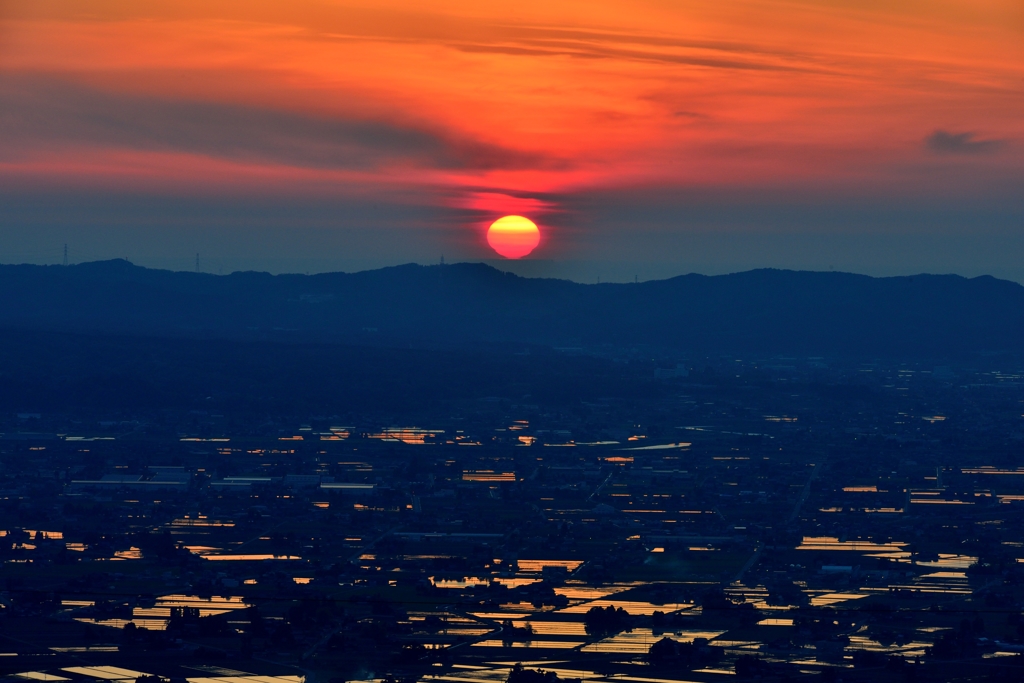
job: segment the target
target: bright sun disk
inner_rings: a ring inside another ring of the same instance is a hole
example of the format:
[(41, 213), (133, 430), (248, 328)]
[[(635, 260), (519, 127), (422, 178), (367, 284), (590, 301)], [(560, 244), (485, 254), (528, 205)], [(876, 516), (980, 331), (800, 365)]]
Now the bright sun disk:
[(532, 252), (540, 242), (540, 231), (534, 222), (522, 216), (510, 215), (501, 218), (493, 222), (488, 229), (487, 236), (488, 243), (494, 251), (505, 258), (514, 259), (522, 258)]

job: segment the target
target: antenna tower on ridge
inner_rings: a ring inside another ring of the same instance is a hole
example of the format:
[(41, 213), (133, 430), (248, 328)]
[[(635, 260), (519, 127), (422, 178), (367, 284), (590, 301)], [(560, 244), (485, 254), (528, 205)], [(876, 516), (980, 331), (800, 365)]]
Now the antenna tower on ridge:
[(68, 248), (66, 243), (64, 244), (63, 261), (63, 265), (66, 266), (68, 265)]
[(199, 253), (196, 254), (195, 268), (195, 272), (198, 273), (200, 272), (199, 261)]

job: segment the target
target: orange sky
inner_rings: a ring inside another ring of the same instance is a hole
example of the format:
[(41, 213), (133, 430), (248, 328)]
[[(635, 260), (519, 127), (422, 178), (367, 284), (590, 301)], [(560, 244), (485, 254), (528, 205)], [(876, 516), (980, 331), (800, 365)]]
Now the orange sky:
[(928, 201), (933, 197), (998, 202), (1017, 193), (1024, 168), (1024, 5), (1019, 0), (715, 2), (660, 1), (368, 2), (141, 2), (38, 0), (0, 3), (0, 124), (0, 179), (9, 186), (37, 192), (161, 192), (183, 197), (275, 196), (387, 201), (450, 210), (441, 217), (474, 227), (503, 212), (523, 213), (565, 227), (562, 248), (587, 250), (588, 219), (576, 199), (611, 193), (756, 193), (878, 201)]

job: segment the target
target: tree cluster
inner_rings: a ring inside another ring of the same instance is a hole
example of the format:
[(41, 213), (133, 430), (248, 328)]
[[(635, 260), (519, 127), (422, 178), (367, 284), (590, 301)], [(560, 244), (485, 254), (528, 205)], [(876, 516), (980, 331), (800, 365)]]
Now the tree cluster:
[(557, 683), (560, 679), (554, 672), (546, 671), (539, 669), (524, 669), (520, 663), (515, 663), (506, 680), (506, 683)]
[(709, 645), (708, 639), (698, 638), (691, 642), (679, 642), (667, 637), (653, 643), (648, 652), (648, 660), (652, 666), (663, 667), (683, 668), (688, 670), (705, 666), (721, 659), (722, 649)]
[(585, 614), (584, 619), (585, 630), (590, 636), (605, 637), (624, 631), (630, 630), (630, 615), (622, 608), (617, 608), (610, 605), (605, 608), (593, 607)]

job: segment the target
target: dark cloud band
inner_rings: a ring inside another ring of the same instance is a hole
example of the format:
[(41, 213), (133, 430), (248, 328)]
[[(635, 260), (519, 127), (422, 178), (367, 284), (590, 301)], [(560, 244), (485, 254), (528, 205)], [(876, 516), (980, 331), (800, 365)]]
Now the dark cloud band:
[(928, 149), (936, 153), (971, 155), (991, 153), (999, 150), (1005, 145), (1005, 141), (992, 139), (986, 140), (975, 139), (975, 134), (971, 132), (952, 133), (944, 130), (938, 130), (926, 138), (925, 142)]
[(535, 158), (509, 149), (391, 122), (309, 115), (281, 109), (191, 100), (173, 100), (108, 92), (60, 78), (26, 74), (0, 76), (0, 156), (9, 158), (32, 151), (53, 150), (79, 145), (125, 149), (192, 153), (225, 159), (327, 169), (370, 170), (396, 164), (439, 169), (467, 169), (518, 168), (542, 162)]

